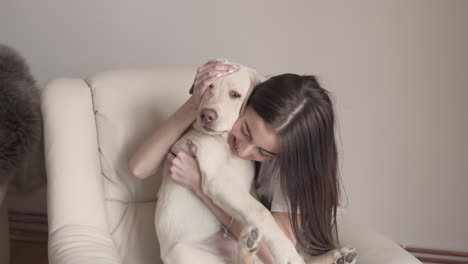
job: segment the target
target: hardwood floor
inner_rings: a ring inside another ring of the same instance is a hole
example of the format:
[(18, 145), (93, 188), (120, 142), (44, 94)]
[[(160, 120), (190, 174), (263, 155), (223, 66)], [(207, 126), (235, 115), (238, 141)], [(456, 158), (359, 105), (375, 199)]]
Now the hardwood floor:
[(11, 264), (48, 264), (47, 247), (47, 232), (35, 231), (26, 231), (14, 229), (10, 229), (11, 257)]
[(47, 243), (35, 242), (21, 241), (11, 240), (11, 264), (28, 264), (32, 263), (39, 264), (48, 264), (47, 251)]

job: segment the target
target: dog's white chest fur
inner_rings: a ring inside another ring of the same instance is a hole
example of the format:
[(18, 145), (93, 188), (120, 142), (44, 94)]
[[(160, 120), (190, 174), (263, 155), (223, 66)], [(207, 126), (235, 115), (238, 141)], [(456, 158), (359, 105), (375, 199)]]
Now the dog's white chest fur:
[[(190, 190), (172, 181), (169, 177), (169, 173), (167, 164), (165, 164), (163, 170), (163, 180), (158, 195), (158, 199), (155, 217), (155, 226), (161, 248), (161, 254), (163, 258), (171, 249), (176, 243), (199, 243), (218, 232), (221, 226), (219, 221), (199, 198)], [(202, 186), (209, 186), (209, 182), (215, 178), (221, 178), (228, 188), (239, 188), (249, 193), (254, 173), (253, 162), (241, 159), (233, 155), (230, 151), (227, 141), (227, 135), (212, 136), (201, 133), (192, 129), (185, 134), (176, 144), (179, 148), (187, 150), (187, 140), (190, 139), (197, 147), (197, 159), (199, 163), (202, 174)]]

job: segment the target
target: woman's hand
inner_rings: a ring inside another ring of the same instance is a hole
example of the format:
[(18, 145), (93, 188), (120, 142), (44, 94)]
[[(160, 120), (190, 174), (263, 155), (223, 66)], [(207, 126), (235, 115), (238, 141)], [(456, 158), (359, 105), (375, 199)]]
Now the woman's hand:
[(194, 82), (191, 88), (190, 92), (192, 95), (191, 100), (198, 109), (202, 97), (207, 88), (214, 82), (220, 78), (231, 74), (239, 69), (236, 65), (232, 65), (226, 60), (221, 60), (215, 59), (209, 61), (197, 69), (197, 73), (195, 77)]
[(191, 190), (197, 194), (201, 192), (201, 174), (198, 162), (195, 157), (196, 151), (196, 147), (192, 142), (188, 140), (187, 144), (189, 151), (188, 153), (181, 149), (175, 146), (172, 147), (171, 150), (167, 155), (167, 159), (170, 163), (170, 176), (172, 180), (179, 184)]

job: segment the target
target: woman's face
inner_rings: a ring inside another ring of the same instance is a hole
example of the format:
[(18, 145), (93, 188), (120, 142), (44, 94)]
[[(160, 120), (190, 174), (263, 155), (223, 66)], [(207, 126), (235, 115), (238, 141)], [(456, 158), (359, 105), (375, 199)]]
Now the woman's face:
[(241, 116), (237, 120), (228, 136), (228, 143), (232, 153), (243, 159), (255, 160), (261, 162), (271, 160), (280, 150), (280, 141), (276, 132), (249, 106)]

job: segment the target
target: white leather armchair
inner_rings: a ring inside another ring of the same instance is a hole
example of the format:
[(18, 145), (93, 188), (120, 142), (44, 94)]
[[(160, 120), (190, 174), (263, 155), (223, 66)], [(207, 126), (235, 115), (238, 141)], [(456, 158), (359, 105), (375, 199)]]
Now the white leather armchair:
[[(106, 263), (153, 264), (161, 263), (153, 221), (157, 190), (159, 182), (156, 176), (141, 180), (131, 176), (128, 166), (129, 157), (136, 147), (155, 127), (172, 113), (186, 100), (195, 73), (194, 69), (156, 69), (116, 71), (100, 73), (85, 79), (58, 79), (51, 82), (43, 91), (42, 107), (44, 122), (45, 150), (48, 181), (49, 257), (50, 264), (78, 264), (87, 263), (102, 264)], [(421, 263), (393, 242), (344, 216), (339, 222), (342, 243), (357, 248), (359, 255), (359, 263), (366, 264)]]

